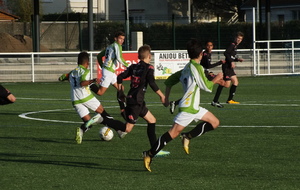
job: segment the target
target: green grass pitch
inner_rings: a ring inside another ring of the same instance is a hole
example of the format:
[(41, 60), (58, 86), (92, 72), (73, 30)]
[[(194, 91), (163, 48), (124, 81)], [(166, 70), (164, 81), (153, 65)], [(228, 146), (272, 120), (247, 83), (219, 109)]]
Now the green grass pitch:
[[(239, 78), (240, 83), (237, 89), (235, 100), (240, 101), (241, 105), (225, 105), (222, 109), (210, 106), (217, 86), (215, 86), (213, 93), (201, 92), (201, 105), (217, 116), (221, 123), (219, 128), (191, 141), (190, 148), (190, 155), (185, 155), (179, 138), (174, 139), (163, 149), (170, 151), (171, 155), (166, 158), (154, 158), (151, 167), (151, 173), (144, 169), (141, 155), (142, 151), (149, 149), (149, 143), (147, 138), (145, 122), (141, 119), (130, 134), (123, 139), (118, 139), (116, 132), (114, 139), (108, 143), (99, 140), (98, 132), (101, 125), (96, 125), (84, 135), (82, 145), (77, 145), (74, 140), (76, 127), (80, 126), (81, 120), (73, 109), (69, 99), (70, 89), (68, 82), (30, 83), (1, 83), (17, 97), (17, 102), (10, 105), (0, 106), (0, 186), (1, 190), (70, 189), (74, 190), (119, 189), (219, 189), (300, 189), (300, 168), (299, 164), (300, 154), (300, 76), (271, 76), (269, 77), (249, 77)], [(157, 118), (157, 134), (161, 135), (169, 129), (173, 122), (173, 118), (177, 112), (173, 115), (169, 113), (169, 109), (162, 106), (157, 95), (149, 87), (145, 97), (149, 109)], [(111, 86), (106, 94), (101, 97), (97, 96), (108, 112), (116, 118), (123, 121), (119, 113), (115, 89)], [(182, 96), (181, 84), (173, 87), (170, 99), (174, 100)], [(228, 95), (229, 89), (224, 89), (219, 101), (225, 103)], [(157, 80), (158, 85), (164, 91), (164, 80)], [(129, 82), (125, 82), (126, 90), (129, 86)]]

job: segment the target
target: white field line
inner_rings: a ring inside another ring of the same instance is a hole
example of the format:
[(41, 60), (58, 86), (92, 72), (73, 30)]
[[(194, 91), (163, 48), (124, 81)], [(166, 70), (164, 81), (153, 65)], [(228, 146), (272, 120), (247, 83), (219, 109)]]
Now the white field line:
[[(72, 109), (57, 109), (53, 110), (47, 110), (31, 112), (23, 113), (18, 116), (25, 119), (50, 122), (65, 123), (71, 123), (80, 124), (83, 122), (70, 121), (56, 120), (46, 119), (36, 118), (28, 116), (28, 115), (42, 113), (48, 112), (52, 112), (68, 110), (74, 110)], [(243, 103), (241, 104), (236, 105), (239, 106), (268, 106), (266, 107), (273, 106), (283, 107), (290, 106), (295, 107), (300, 106), (300, 104), (268, 104), (248, 103)], [(300, 127), (300, 126), (222, 126), (222, 125), (218, 127), (223, 127), (225, 128), (230, 127), (232, 128), (245, 127), (249, 128), (254, 127), (260, 128), (259, 127), (269, 128), (274, 127)], [(31, 100), (50, 101), (56, 100), (65, 101), (70, 101), (70, 99), (56, 99), (42, 98), (36, 99), (38, 98), (21, 98), (21, 97), (17, 99)], [(150, 102), (147, 105), (148, 107), (155, 106), (157, 105), (150, 105), (153, 104), (161, 104), (161, 102)], [(156, 126), (165, 127), (171, 127), (171, 123), (170, 125), (161, 125), (157, 124)], [(117, 108), (120, 106), (107, 106), (104, 108)], [(105, 100), (101, 101), (104, 102), (111, 102), (115, 103), (117, 101)], [(135, 124), (138, 126), (146, 126), (146, 124)], [(192, 124), (190, 127), (194, 127)], [(211, 103), (207, 103), (205, 104), (209, 104)]]

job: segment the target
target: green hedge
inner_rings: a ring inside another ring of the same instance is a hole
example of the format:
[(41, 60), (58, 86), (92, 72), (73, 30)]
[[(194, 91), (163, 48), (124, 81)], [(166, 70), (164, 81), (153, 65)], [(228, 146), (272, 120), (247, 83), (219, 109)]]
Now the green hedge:
[[(143, 31), (143, 39), (145, 44), (149, 44), (153, 50), (171, 50), (175, 45), (175, 49), (185, 49), (186, 42), (191, 38), (195, 38), (200, 39), (203, 43), (207, 40), (212, 40), (215, 44), (215, 48), (218, 48), (219, 43), (222, 50), (227, 47), (230, 42), (232, 42), (234, 36), (237, 31), (242, 31), (245, 35), (244, 41), (239, 46), (240, 49), (247, 49), (252, 48), (252, 43), (253, 39), (252, 34), (252, 23), (240, 23), (232, 25), (228, 25), (225, 23), (220, 23), (219, 27), (220, 29), (220, 40), (218, 43), (218, 27), (217, 23), (204, 23), (182, 24), (175, 24), (175, 42), (173, 39), (173, 29), (171, 23), (164, 22), (160, 23), (154, 23), (148, 27), (138, 24), (130, 24), (130, 31)], [(103, 22), (95, 25), (95, 49), (102, 49), (108, 44), (113, 42), (114, 33), (119, 30), (125, 31), (125, 27), (124, 22)], [(271, 39), (300, 39), (300, 21), (290, 21), (281, 26), (276, 23), (272, 23), (271, 28)], [(257, 40), (259, 39), (263, 40), (266, 33), (265, 25), (261, 27), (257, 24)]]

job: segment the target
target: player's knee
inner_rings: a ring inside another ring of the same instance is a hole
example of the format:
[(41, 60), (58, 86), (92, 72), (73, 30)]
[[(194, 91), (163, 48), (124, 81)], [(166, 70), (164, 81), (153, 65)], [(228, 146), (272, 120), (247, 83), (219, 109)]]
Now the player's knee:
[(211, 123), (211, 124), (214, 129), (218, 127), (220, 124), (219, 118), (218, 120), (217, 118), (212, 122)]

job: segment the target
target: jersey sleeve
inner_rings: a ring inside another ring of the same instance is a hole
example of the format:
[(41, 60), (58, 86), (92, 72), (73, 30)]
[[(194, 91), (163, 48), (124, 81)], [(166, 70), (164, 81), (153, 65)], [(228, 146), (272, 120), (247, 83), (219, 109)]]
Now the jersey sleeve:
[(132, 67), (133, 66), (128, 66), (130, 67), (126, 67), (128, 68), (117, 76), (117, 82), (118, 84), (122, 84), (123, 80), (124, 79), (129, 78), (127, 77), (131, 76), (132, 71), (131, 73)]
[(180, 79), (182, 70), (178, 71), (171, 75), (165, 80), (164, 84), (169, 87), (171, 87), (175, 85), (179, 82), (180, 82)]
[(189, 66), (191, 66), (191, 70), (193, 75), (195, 79), (195, 81), (199, 87), (201, 89), (208, 92), (212, 92), (213, 87), (214, 83), (213, 82), (208, 80), (204, 73), (204, 70), (202, 66), (196, 63), (193, 63)]
[(159, 88), (156, 83), (155, 81), (154, 74), (154, 67), (151, 65), (149, 65), (149, 69), (147, 73), (147, 78), (149, 85), (155, 93), (157, 90), (158, 92)]
[(116, 43), (115, 44), (115, 50), (116, 58), (118, 61), (119, 62), (125, 66), (126, 67), (128, 67), (128, 64), (125, 60), (122, 55), (122, 46)]
[(105, 56), (106, 49), (102, 50), (97, 56), (97, 60), (101, 68), (103, 65), (102, 57)]

